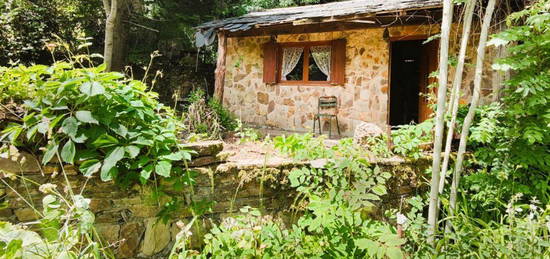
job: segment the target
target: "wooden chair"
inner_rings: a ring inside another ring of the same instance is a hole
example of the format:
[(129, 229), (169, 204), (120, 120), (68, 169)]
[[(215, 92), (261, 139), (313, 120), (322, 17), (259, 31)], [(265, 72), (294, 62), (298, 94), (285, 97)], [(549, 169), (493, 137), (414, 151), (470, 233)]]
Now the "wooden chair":
[[(337, 110), (338, 104), (336, 96), (321, 96), (318, 100), (318, 109), (317, 114), (314, 115), (313, 126), (313, 133), (315, 133), (316, 126), (316, 122), (318, 122), (319, 130), (319, 134), (322, 134), (321, 121), (321, 117), (327, 117), (329, 120), (329, 138), (331, 138), (332, 130), (332, 125), (333, 117), (336, 122), (336, 126), (338, 131), (338, 135), (341, 136), (337, 115)], [(332, 113), (328, 112), (332, 109)]]

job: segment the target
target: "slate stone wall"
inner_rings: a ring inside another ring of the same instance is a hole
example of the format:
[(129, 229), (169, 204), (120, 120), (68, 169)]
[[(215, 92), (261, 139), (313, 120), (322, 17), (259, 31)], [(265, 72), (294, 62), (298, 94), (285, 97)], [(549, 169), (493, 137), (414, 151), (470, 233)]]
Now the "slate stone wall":
[[(162, 196), (159, 200), (152, 197), (154, 186), (138, 184), (124, 188), (111, 182), (102, 182), (98, 177), (86, 178), (79, 174), (74, 166), (68, 166), (64, 168), (74, 192), (82, 192), (85, 197), (91, 199), (91, 210), (95, 215), (96, 229), (106, 242), (111, 243), (117, 258), (166, 258), (180, 229), (176, 225), (177, 220), (187, 223), (194, 217), (190, 205), (194, 202), (212, 203), (211, 210), (200, 217), (192, 229), (191, 242), (193, 246), (200, 246), (204, 235), (212, 224), (218, 223), (224, 218), (235, 214), (244, 206), (259, 208), (265, 213), (289, 223), (289, 210), (293, 205), (295, 194), (288, 181), (287, 175), (292, 169), (310, 165), (309, 163), (283, 161), (263, 163), (253, 163), (225, 162), (226, 154), (221, 151), (224, 143), (217, 141), (192, 144), (187, 147), (200, 153), (190, 164), (200, 164), (193, 168), (196, 183), (193, 188), (174, 189), (173, 183), (160, 179), (158, 188), (182, 201), (181, 206), (172, 213), (172, 217), (164, 224), (157, 216), (164, 204), (170, 201), (169, 196)], [(0, 221), (9, 221), (13, 223), (36, 221), (37, 216), (24, 200), (31, 202), (40, 210), (44, 194), (38, 191), (38, 186), (45, 183), (55, 183), (58, 190), (66, 191), (68, 187), (59, 167), (51, 165), (41, 168), (32, 155), (22, 153), (9, 157), (0, 155), (0, 171), (16, 173), (19, 177), (10, 179), (2, 176), (6, 184), (0, 184), (0, 201), (8, 204), (7, 208), (0, 210)], [(403, 198), (414, 194), (421, 186), (420, 176), (430, 163), (423, 160), (412, 162), (399, 159), (392, 159), (375, 162), (385, 170), (391, 172), (394, 176), (388, 187), (388, 194), (378, 210), (382, 211), (389, 207), (398, 207)]]

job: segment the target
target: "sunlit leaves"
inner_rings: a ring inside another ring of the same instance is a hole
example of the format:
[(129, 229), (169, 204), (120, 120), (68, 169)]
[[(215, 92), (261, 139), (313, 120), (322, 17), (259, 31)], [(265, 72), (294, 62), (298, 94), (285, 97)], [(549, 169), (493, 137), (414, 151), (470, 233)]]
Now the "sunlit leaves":
[(104, 66), (93, 68), (74, 68), (72, 64), (59, 62), (49, 67), (41, 65), (26, 67), (3, 68), (0, 83), (20, 82), (28, 88), (30, 100), (26, 102), (27, 114), (22, 122), (9, 125), (2, 133), (2, 139), (8, 139), (14, 144), (40, 148), (43, 152), (42, 160), (44, 164), (51, 163), (58, 154), (60, 159), (55, 159), (55, 163), (78, 164), (82, 174), (90, 176), (99, 172), (102, 180), (107, 181), (123, 175), (125, 179), (137, 180), (146, 183), (154, 172), (158, 176), (169, 177), (185, 174), (181, 167), (174, 164), (191, 159), (191, 151), (182, 149), (177, 137), (178, 122), (171, 112), (156, 100), (157, 94), (146, 90), (147, 86), (138, 81), (127, 81), (121, 73), (104, 73)]
[(169, 161), (165, 160), (158, 162), (155, 166), (155, 173), (161, 176), (168, 177), (170, 176), (172, 165)]
[(54, 142), (54, 143), (49, 144), (46, 148), (46, 150), (42, 158), (42, 164), (44, 165), (48, 163), (56, 154), (59, 146)]
[(80, 87), (80, 91), (86, 95), (91, 97), (92, 96), (103, 94), (105, 93), (105, 90), (103, 86), (98, 82), (93, 81), (91, 82), (84, 82)]
[(82, 163), (79, 168), (80, 171), (83, 175), (88, 177), (93, 175), (94, 173), (98, 172), (102, 165), (100, 161), (96, 159), (91, 159)]
[(71, 137), (75, 137), (77, 133), (78, 127), (78, 121), (73, 117), (67, 117), (63, 122), (61, 127), (62, 127), (64, 133)]
[(75, 149), (75, 145), (73, 141), (69, 140), (68, 140), (62, 148), (60, 155), (62, 160), (65, 162), (72, 164), (74, 160), (76, 150)]
[(148, 164), (147, 166), (143, 167), (143, 168), (140, 173), (141, 178), (144, 179), (149, 179), (151, 174), (152, 173), (154, 168), (153, 164)]
[(125, 150), (130, 158), (134, 158), (138, 156), (140, 151), (140, 148), (136, 146), (130, 145), (125, 147)]
[(125, 151), (123, 147), (116, 147), (110, 152), (108, 154), (103, 162), (103, 165), (101, 169), (101, 178), (103, 181), (107, 181), (112, 179), (113, 175), (112, 176), (113, 171), (112, 170), (116, 165), (124, 156)]
[(108, 147), (113, 146), (119, 144), (119, 143), (118, 139), (112, 136), (107, 134), (104, 134), (99, 137), (93, 142), (92, 143), (93, 146), (98, 147)]
[(98, 122), (92, 115), (90, 111), (77, 111), (75, 114), (76, 118), (80, 121), (85, 123), (89, 123), (98, 124)]

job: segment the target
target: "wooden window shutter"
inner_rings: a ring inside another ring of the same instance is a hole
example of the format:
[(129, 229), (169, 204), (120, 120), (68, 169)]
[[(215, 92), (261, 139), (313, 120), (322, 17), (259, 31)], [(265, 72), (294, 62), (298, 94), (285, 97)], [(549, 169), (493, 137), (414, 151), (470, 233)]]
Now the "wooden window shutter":
[(276, 42), (270, 41), (270, 42), (263, 44), (263, 82), (269, 84), (273, 84), (277, 82), (277, 61), (278, 45)]
[(332, 80), (331, 80), (333, 84), (342, 85), (345, 83), (345, 73), (346, 51), (346, 39), (339, 39), (332, 42), (332, 65), (331, 63), (332, 69), (331, 76)]

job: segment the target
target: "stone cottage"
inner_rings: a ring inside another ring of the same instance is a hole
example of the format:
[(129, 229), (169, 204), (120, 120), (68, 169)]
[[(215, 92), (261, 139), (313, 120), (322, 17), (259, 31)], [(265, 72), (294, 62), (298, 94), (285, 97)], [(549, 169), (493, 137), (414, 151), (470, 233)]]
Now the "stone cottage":
[[(437, 69), (439, 40), (425, 41), (439, 32), (442, 4), (440, 0), (353, 0), (348, 1), (298, 7), (282, 8), (250, 13), (244, 16), (205, 23), (199, 26), (196, 36), (198, 45), (211, 43), (218, 36), (218, 56), (216, 74), (215, 96), (244, 122), (249, 124), (299, 132), (311, 131), (319, 96), (336, 96), (338, 100), (338, 118), (343, 135), (352, 135), (355, 128), (361, 122), (375, 123), (383, 129), (412, 122), (421, 122), (431, 116), (430, 102), (430, 84), (436, 81), (429, 74)], [(466, 68), (462, 92), (462, 103), (468, 102), (473, 74)], [(458, 42), (451, 40), (451, 49), (457, 52)], [(473, 56), (476, 42), (472, 41), (469, 56)], [(459, 34), (458, 26), (453, 24), (453, 35)], [(490, 89), (483, 89), (483, 96), (489, 96)], [(489, 77), (483, 80), (503, 80)], [(325, 130), (329, 125), (325, 120), (323, 126)]]

